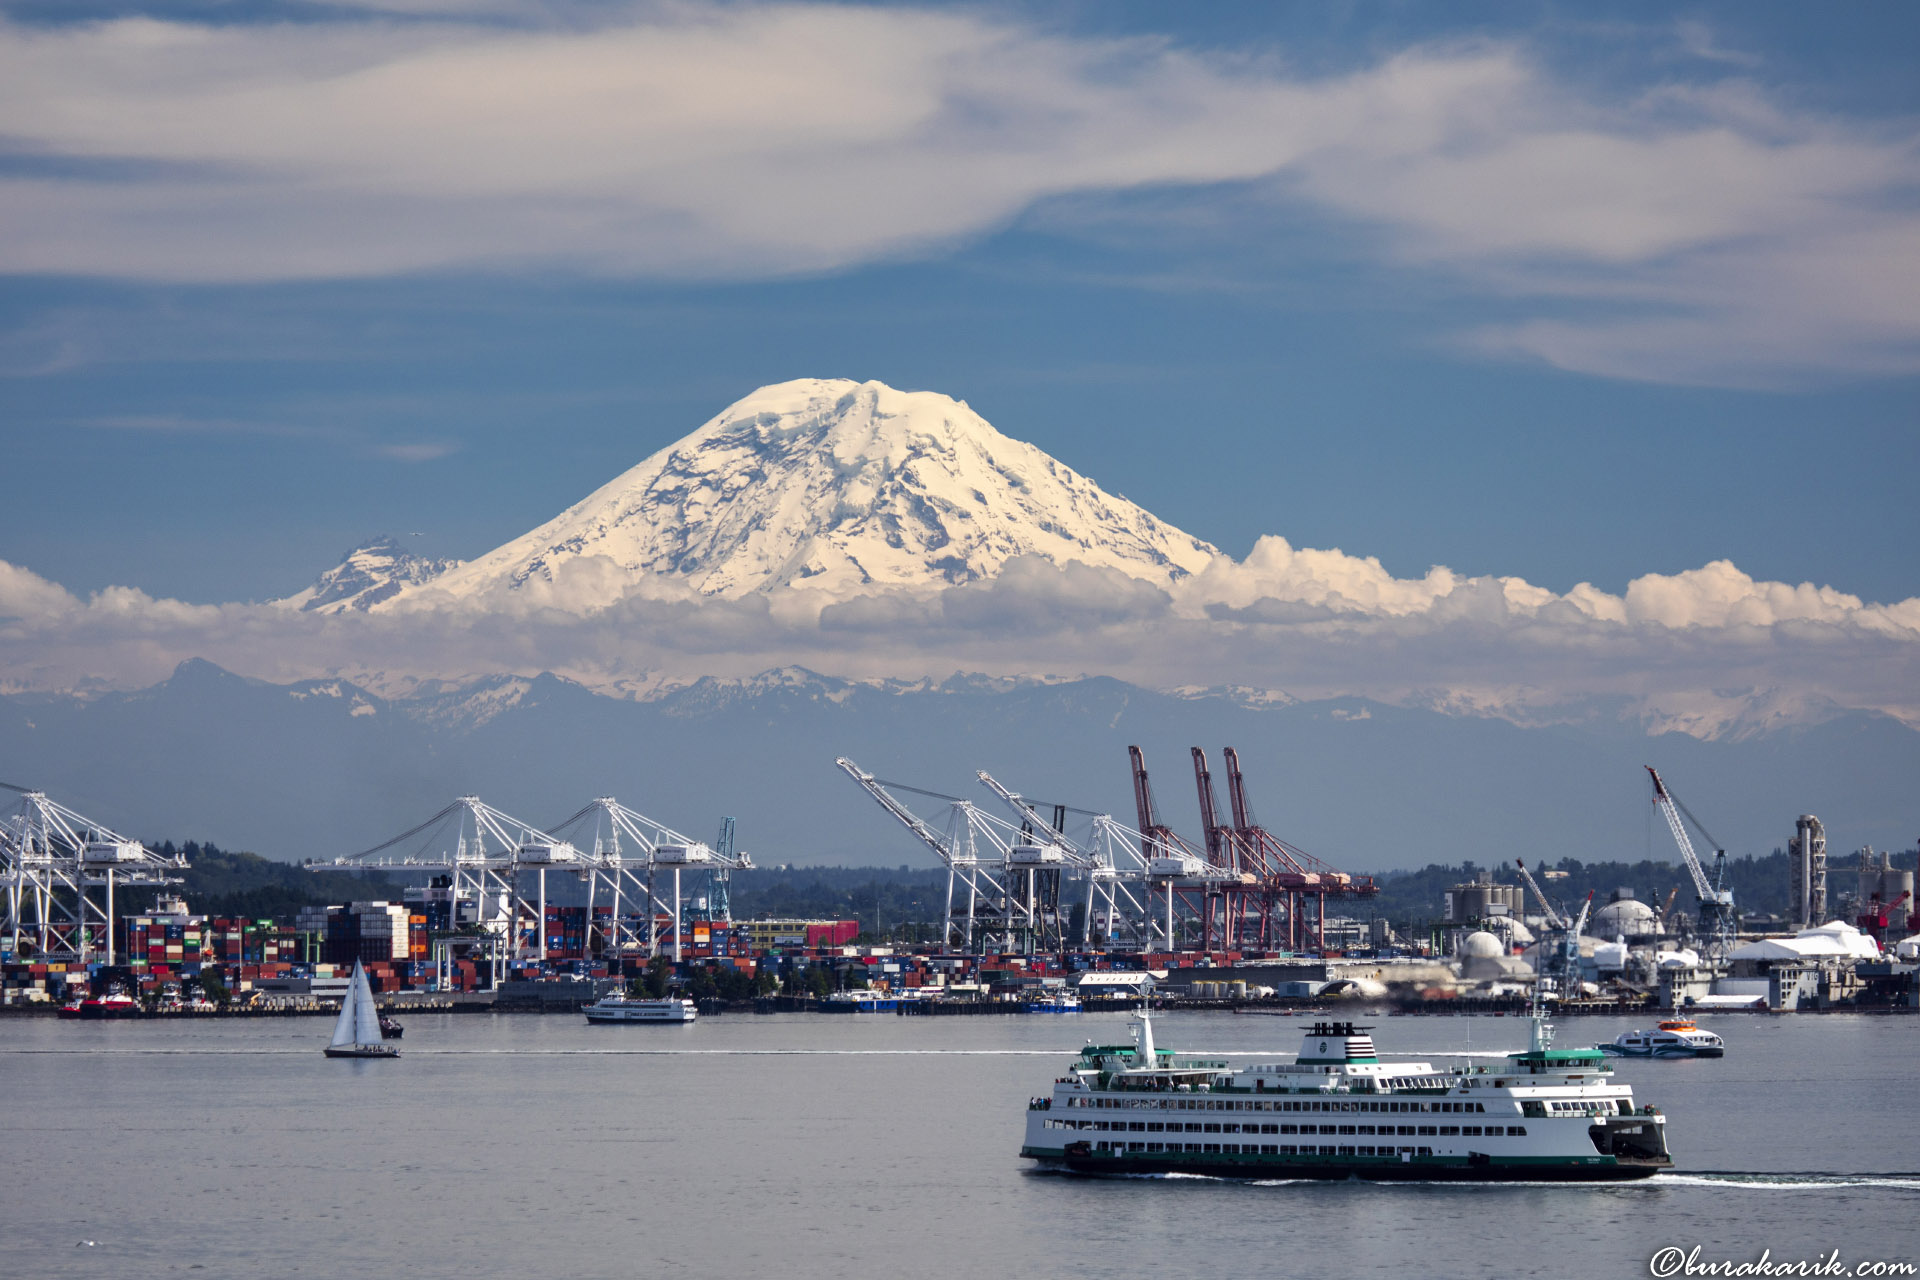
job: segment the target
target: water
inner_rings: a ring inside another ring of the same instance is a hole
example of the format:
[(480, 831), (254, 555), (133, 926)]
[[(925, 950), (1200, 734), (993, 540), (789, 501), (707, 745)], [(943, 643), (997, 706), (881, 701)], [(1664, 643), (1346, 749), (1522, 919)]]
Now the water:
[[(1126, 1040), (1124, 1015), (944, 1019), (729, 1015), (686, 1027), (590, 1027), (576, 1017), (411, 1015), (399, 1062), (324, 1060), (327, 1019), (88, 1024), (29, 1018), (0, 1021), (1, 1269), (10, 1276), (410, 1274), (519, 1277), (988, 1275), (1000, 1280), (1069, 1276), (1644, 1276), (1656, 1248), (1702, 1246), (1702, 1259), (1878, 1259), (1920, 1263), (1920, 1173), (1907, 1074), (1920, 1019), (1845, 1016), (1703, 1019), (1729, 1043), (1723, 1061), (1619, 1062), (1617, 1072), (1668, 1115), (1678, 1172), (1631, 1185), (1510, 1187), (1227, 1182), (1190, 1177), (1092, 1180), (1032, 1174), (1017, 1157), (1028, 1096), (1040, 1094), (1085, 1039)], [(1292, 1052), (1298, 1019), (1171, 1013), (1155, 1021), (1159, 1043), (1188, 1052)], [(1526, 1023), (1513, 1019), (1378, 1018), (1373, 1034), (1384, 1052), (1517, 1049)], [(1628, 1022), (1586, 1018), (1562, 1024), (1562, 1045), (1611, 1040)]]

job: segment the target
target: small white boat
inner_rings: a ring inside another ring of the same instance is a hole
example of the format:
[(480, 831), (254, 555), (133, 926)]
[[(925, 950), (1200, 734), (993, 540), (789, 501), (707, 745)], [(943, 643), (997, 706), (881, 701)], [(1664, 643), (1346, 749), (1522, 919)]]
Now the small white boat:
[(1662, 1021), (1654, 1031), (1636, 1030), (1624, 1033), (1611, 1043), (1596, 1046), (1603, 1052), (1613, 1056), (1663, 1058), (1714, 1058), (1724, 1056), (1724, 1041), (1715, 1034), (1698, 1029), (1691, 1020)]
[(384, 1043), (381, 1022), (363, 966), (357, 959), (331, 1040), (323, 1051), (326, 1056), (338, 1058), (394, 1058), (400, 1055), (399, 1049)]
[(589, 1023), (658, 1023), (681, 1024), (694, 1022), (698, 1015), (694, 1001), (678, 998), (648, 999), (632, 999), (618, 995), (610, 995), (582, 1008)]
[(1077, 1013), (1082, 1011), (1082, 1003), (1077, 996), (1066, 993), (1050, 993), (1023, 1002), (1023, 1011), (1029, 1013)]

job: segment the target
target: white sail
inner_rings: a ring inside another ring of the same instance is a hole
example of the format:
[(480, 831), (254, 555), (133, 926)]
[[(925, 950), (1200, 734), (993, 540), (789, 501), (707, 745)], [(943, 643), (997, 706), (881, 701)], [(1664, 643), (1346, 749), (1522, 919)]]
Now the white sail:
[[(340, 1013), (335, 1025), (330, 1045), (336, 1048), (349, 1046), (354, 1043), (355, 1013), (357, 985), (351, 983), (342, 1001)], [(357, 963), (354, 977), (358, 978), (360, 972)]]
[(382, 1035), (370, 985), (363, 968), (357, 960), (353, 976), (351, 996), (354, 1010), (354, 1043), (361, 1045), (378, 1045), (382, 1043)]

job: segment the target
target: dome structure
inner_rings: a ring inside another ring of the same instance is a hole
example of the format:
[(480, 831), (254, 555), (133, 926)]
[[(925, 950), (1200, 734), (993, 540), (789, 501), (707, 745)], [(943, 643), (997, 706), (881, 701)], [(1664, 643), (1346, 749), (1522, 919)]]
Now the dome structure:
[(1500, 939), (1487, 931), (1477, 931), (1464, 938), (1460, 945), (1460, 956), (1466, 959), (1478, 959), (1498, 957), (1505, 953), (1505, 948)]
[(1659, 934), (1663, 932), (1657, 916), (1651, 907), (1635, 898), (1618, 898), (1595, 911), (1588, 930), (1595, 936), (1608, 939), (1619, 937), (1631, 938)]

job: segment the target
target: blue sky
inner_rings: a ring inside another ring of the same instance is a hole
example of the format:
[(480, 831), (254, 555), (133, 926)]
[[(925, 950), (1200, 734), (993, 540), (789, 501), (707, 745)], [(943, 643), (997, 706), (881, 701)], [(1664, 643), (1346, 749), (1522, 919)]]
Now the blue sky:
[(843, 375), (941, 391), (1237, 558), (1263, 535), (1380, 558), (1390, 574), (1514, 575), (1558, 593), (1731, 560), (1755, 580), (1827, 585), (1875, 603), (1920, 596), (1920, 423), (1920, 23), (1911, 7), (1440, 5), (674, 6), (436, 0), (249, 6), (178, 4), (1, 4), (0, 49), (0, 407), (12, 482), (0, 513), (0, 558), (82, 595), (117, 585), (194, 603), (263, 600), (293, 592), (368, 534), (398, 532), (425, 554), (471, 557), (520, 534), (762, 383)]

